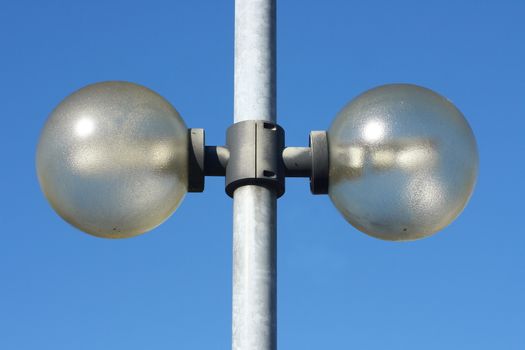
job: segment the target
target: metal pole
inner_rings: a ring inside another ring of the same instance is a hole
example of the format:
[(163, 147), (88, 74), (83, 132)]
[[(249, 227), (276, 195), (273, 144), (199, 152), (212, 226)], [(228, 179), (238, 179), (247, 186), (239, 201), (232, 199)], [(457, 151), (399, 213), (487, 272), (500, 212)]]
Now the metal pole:
[[(233, 272), (232, 321), (232, 350), (276, 350), (276, 195), (273, 190), (260, 186), (248, 185), (237, 188), (233, 197)], [(234, 93), (234, 123), (246, 120), (263, 120), (276, 123), (275, 88), (275, 0), (235, 0), (235, 60)]]

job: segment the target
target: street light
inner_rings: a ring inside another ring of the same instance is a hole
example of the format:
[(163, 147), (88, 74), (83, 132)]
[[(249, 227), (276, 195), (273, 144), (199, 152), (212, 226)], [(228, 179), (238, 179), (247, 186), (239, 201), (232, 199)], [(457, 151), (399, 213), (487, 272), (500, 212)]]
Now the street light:
[(225, 192), (234, 199), (233, 316), (233, 349), (271, 350), (276, 348), (276, 199), (285, 192), (285, 177), (309, 177), (312, 194), (329, 194), (335, 206), (352, 225), (371, 236), (387, 240), (413, 240), (428, 236), (443, 228), (456, 218), (465, 206), (473, 190), (478, 170), (478, 153), (473, 133), (460, 111), (450, 101), (430, 90), (410, 84), (384, 85), (368, 91), (353, 100), (341, 110), (328, 131), (311, 131), (308, 147), (285, 147), (284, 131), (275, 121), (275, 0), (236, 0), (234, 124), (228, 129), (225, 146), (206, 146), (204, 129), (188, 129), (177, 111), (163, 98), (147, 88), (128, 82), (102, 82), (82, 88), (62, 101), (52, 113), (43, 130), (37, 150), (37, 171), (42, 190), (59, 215), (74, 226), (92, 235), (107, 238), (127, 238), (149, 231), (167, 219), (178, 207), (186, 192), (203, 192), (205, 176), (225, 176)]
[[(309, 163), (321, 158), (325, 165), (321, 171), (329, 173), (328, 192), (334, 204), (345, 218), (358, 229), (372, 236), (387, 240), (410, 240), (426, 237), (445, 227), (457, 217), (467, 203), (475, 183), (478, 163), (476, 144), (471, 129), (459, 110), (449, 101), (431, 90), (409, 84), (391, 84), (370, 90), (353, 100), (338, 114), (327, 134), (328, 154), (312, 158), (311, 149), (279, 146), (274, 155), (278, 169), (280, 160), (291, 177), (298, 172), (290, 163), (302, 164), (303, 174), (313, 177), (312, 182), (320, 178), (308, 171)], [(217, 158), (203, 160), (200, 177), (207, 171), (226, 172), (227, 166), (221, 165), (216, 146), (197, 150), (192, 143), (198, 138), (188, 133), (185, 123), (175, 109), (163, 98), (147, 88), (129, 82), (104, 82), (87, 86), (69, 96), (54, 110), (43, 131), (37, 153), (37, 170), (42, 189), (54, 209), (67, 221), (82, 231), (105, 238), (127, 238), (149, 231), (163, 222), (176, 210), (188, 189), (188, 178), (200, 178), (195, 173), (189, 172), (190, 156)], [(241, 154), (237, 162), (250, 173), (249, 156)], [(263, 179), (271, 186), (278, 171), (266, 170), (272, 175)], [(222, 157), (224, 163), (228, 163), (229, 151), (225, 146)], [(244, 150), (251, 154), (253, 149), (244, 144)], [(251, 131), (231, 129), (239, 134)], [(240, 180), (252, 178), (243, 175)], [(247, 128), (253, 125), (240, 123)]]

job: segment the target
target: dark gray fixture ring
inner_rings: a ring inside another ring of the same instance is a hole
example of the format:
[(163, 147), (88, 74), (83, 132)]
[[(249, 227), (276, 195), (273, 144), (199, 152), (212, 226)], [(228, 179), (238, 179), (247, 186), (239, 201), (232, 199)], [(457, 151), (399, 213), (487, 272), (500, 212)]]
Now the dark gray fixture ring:
[(311, 192), (315, 194), (328, 194), (329, 153), (326, 131), (311, 131), (309, 141), (309, 147), (284, 147), (284, 130), (278, 125), (269, 122), (248, 120), (234, 124), (227, 130), (227, 146), (205, 146), (205, 129), (189, 129), (188, 152), (189, 171), (188, 176), (188, 192), (203, 192), (205, 176), (225, 176), (225, 191), (231, 198), (236, 188), (246, 185), (258, 185), (274, 189), (279, 198), (285, 191), (285, 177), (309, 177)]

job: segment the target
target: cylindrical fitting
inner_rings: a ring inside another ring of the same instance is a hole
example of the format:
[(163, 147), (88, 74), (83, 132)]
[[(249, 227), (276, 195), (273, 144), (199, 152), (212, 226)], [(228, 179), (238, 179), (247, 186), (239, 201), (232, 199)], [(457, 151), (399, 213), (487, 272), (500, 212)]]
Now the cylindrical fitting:
[(312, 194), (328, 194), (329, 178), (329, 154), (327, 132), (325, 131), (312, 131), (310, 134), (310, 144), (312, 164), (310, 178), (310, 186)]
[(312, 164), (312, 160), (311, 149), (308, 147), (286, 147), (282, 153), (282, 157), (285, 169), (285, 177), (310, 177), (311, 173)]
[(277, 196), (281, 196), (284, 192), (285, 188), (284, 177), (284, 167), (282, 159), (282, 151), (284, 147), (284, 130), (279, 126), (271, 122), (250, 120), (233, 124), (227, 131), (227, 147), (231, 153), (226, 170), (226, 192), (229, 196), (233, 196), (234, 189), (244, 185), (258, 185), (275, 189)]
[(188, 156), (189, 169), (188, 180), (188, 192), (203, 192), (205, 176), (226, 176), (225, 191), (231, 197), (235, 189), (244, 185), (259, 185), (276, 190), (276, 195), (281, 196), (285, 190), (285, 177), (309, 177), (312, 194), (328, 194), (328, 184), (329, 162), (327, 135), (326, 131), (311, 131), (310, 136), (310, 147), (290, 147), (284, 148), (284, 130), (276, 124), (264, 121), (254, 121), (250, 120), (233, 124), (227, 131), (227, 146), (205, 146), (205, 134), (203, 129), (189, 129)]

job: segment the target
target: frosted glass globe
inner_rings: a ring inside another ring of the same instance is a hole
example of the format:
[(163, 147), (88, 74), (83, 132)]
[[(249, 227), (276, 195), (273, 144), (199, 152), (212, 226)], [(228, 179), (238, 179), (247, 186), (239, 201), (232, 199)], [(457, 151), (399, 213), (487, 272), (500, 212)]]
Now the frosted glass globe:
[(341, 110), (328, 131), (330, 159), (329, 195), (336, 207), (353, 226), (370, 235), (385, 240), (413, 240), (429, 236), (446, 226), (456, 218), (468, 202), (474, 187), (478, 170), (478, 153), (475, 139), (471, 129), (462, 114), (451, 102), (429, 89), (407, 84), (393, 84), (374, 88), (357, 97)]
[(57, 213), (69, 223), (92, 235), (108, 238), (121, 238), (134, 236), (152, 229), (169, 217), (179, 205), (187, 190), (187, 128), (176, 110), (163, 98), (147, 88), (128, 82), (103, 82), (84, 87), (63, 100), (51, 114), (42, 132), (37, 150), (36, 162), (38, 178), (43, 192)]

